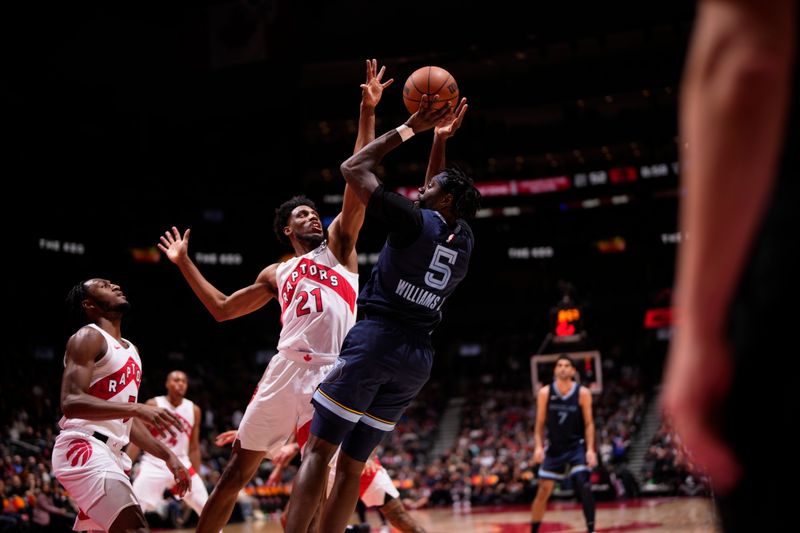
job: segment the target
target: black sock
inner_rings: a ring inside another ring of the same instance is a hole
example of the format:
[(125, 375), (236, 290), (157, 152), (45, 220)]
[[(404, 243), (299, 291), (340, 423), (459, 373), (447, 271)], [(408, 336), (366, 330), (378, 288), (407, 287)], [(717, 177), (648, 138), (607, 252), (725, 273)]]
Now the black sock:
[(541, 522), (531, 522), (531, 533), (538, 533), (539, 528), (541, 524)]
[(366, 506), (359, 498), (356, 505), (356, 509), (359, 519), (361, 523), (366, 523)]
[(594, 532), (595, 514), (595, 504), (593, 495), (591, 489), (591, 483), (589, 477), (589, 472), (585, 471), (581, 471), (573, 475), (572, 479), (575, 489), (581, 500), (587, 528), (590, 533)]

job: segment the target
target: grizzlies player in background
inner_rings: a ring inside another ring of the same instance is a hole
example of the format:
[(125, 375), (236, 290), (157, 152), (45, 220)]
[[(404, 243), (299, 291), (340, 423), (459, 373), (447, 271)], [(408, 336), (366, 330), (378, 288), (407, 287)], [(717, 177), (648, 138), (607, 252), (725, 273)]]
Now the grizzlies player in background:
[[(556, 359), (553, 384), (542, 387), (538, 393), (536, 405), (534, 464), (540, 464), (538, 490), (532, 506), (531, 533), (538, 533), (548, 499), (553, 491), (555, 480), (562, 480), (569, 475), (576, 493), (581, 500), (588, 531), (594, 533), (595, 506), (589, 478), (591, 469), (597, 465), (594, 441), (595, 432), (592, 414), (592, 397), (588, 388), (580, 385), (573, 379), (577, 371), (573, 361), (565, 354)], [(544, 445), (544, 432), (545, 424), (547, 428), (548, 444), (546, 451)]]
[[(437, 110), (432, 107), (436, 99), (429, 100), (424, 95), (419, 110), (402, 125), (375, 140), (342, 164), (342, 173), (372, 216), (381, 219), (389, 228), (388, 237), (369, 280), (359, 296), (358, 303), (365, 317), (351, 329), (344, 341), (339, 362), (313, 395), (315, 410), (309, 439), (291, 498), (286, 531), (290, 533), (305, 532), (310, 518), (308, 511), (319, 499), (326, 483), (326, 468), (337, 447), (341, 444), (335, 481), (321, 519), (320, 533), (343, 531), (358, 499), (360, 476), (366, 460), (385, 434), (391, 431), (406, 408), (428, 379), (433, 355), (429, 334), (440, 322), (442, 304), (466, 275), (474, 240), (471, 229), (463, 219), (474, 216), (481, 196), (470, 179), (456, 169), (443, 169), (445, 141), (459, 127), (467, 108), (465, 98), (454, 112), (447, 107)], [(385, 155), (413, 136), (435, 126), (434, 141), (425, 180), (417, 203), (385, 189), (373, 171)]]

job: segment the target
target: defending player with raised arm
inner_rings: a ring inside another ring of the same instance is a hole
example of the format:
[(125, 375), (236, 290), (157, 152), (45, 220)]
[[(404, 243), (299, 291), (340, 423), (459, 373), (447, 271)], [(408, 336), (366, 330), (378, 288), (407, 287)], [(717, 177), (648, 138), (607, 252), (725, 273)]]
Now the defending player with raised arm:
[[(342, 209), (325, 233), (313, 203), (305, 197), (295, 197), (282, 204), (276, 211), (274, 229), (278, 238), (293, 248), (295, 257), (285, 262), (268, 266), (259, 274), (254, 283), (229, 295), (224, 294), (206, 280), (188, 256), (189, 229), (182, 236), (174, 227), (162, 237), (159, 247), (180, 270), (192, 289), (216, 320), (228, 320), (253, 312), (275, 297), (281, 306), (282, 329), (278, 345), (278, 354), (272, 358), (243, 417), (231, 457), (201, 516), (197, 531), (216, 532), (228, 521), (239, 491), (251, 478), (264, 456), (271, 459), (296, 431), (300, 442), (307, 435), (313, 410), (309, 397), (337, 359), (345, 335), (355, 322), (355, 306), (358, 287), (358, 267), (355, 246), (366, 208), (346, 185)], [(366, 62), (366, 82), (361, 85), (362, 95), (356, 151), (374, 138), (375, 109), (384, 89), (394, 80), (382, 81), (385, 68), (378, 69), (375, 59)]]
[(466, 275), (474, 241), (471, 229), (464, 219), (475, 215), (480, 196), (471, 179), (455, 168), (435, 172), (442, 162), (430, 161), (433, 177), (426, 176), (417, 203), (385, 189), (375, 174), (375, 168), (386, 154), (416, 133), (440, 126), (439, 136), (451, 134), (460, 123), (467, 107), (463, 99), (455, 113), (449, 108), (433, 110), (434, 101), (423, 96), (419, 109), (406, 123), (375, 140), (341, 165), (342, 173), (372, 216), (383, 221), (389, 228), (389, 234), (368, 282), (359, 296), (358, 303), (365, 316), (348, 333), (336, 368), (319, 386), (313, 397), (315, 412), (306, 451), (290, 501), (287, 532), (304, 533), (309, 525), (308, 511), (323, 493), (328, 462), (341, 444), (334, 485), (321, 520), (321, 532), (342, 532), (359, 496), (360, 478), (367, 458), (384, 435), (393, 429), (397, 421), (429, 377), (433, 354), (430, 335), (441, 320), (442, 305)]

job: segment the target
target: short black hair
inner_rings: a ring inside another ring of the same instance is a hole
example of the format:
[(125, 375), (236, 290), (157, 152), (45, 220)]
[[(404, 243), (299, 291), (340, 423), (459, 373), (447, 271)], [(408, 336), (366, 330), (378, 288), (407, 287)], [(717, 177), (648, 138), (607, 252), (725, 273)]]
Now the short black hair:
[(289, 217), (294, 209), (299, 206), (304, 205), (310, 207), (315, 211), (317, 210), (314, 202), (304, 195), (298, 195), (282, 203), (275, 211), (275, 215), (273, 224), (273, 228), (276, 236), (281, 243), (289, 245), (290, 241), (287, 236), (283, 233), (283, 229), (287, 226)]
[(571, 366), (577, 370), (577, 367), (575, 363), (570, 356), (566, 354), (563, 354), (559, 355), (555, 362), (556, 366), (560, 360), (565, 360), (569, 362)]
[(71, 288), (67, 296), (65, 303), (70, 316), (74, 321), (85, 323), (87, 316), (83, 307), (82, 303), (89, 295), (87, 284), (92, 279), (88, 279), (82, 281)]
[(457, 167), (449, 167), (442, 170), (443, 175), (442, 186), (445, 192), (452, 194), (454, 200), (453, 207), (456, 217), (466, 219), (473, 218), (480, 206), (481, 194), (475, 186), (473, 180)]

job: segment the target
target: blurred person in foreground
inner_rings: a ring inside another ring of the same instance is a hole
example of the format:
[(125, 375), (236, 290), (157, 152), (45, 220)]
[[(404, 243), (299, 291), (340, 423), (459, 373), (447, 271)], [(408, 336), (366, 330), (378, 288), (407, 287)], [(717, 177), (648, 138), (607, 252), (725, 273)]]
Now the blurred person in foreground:
[[(723, 527), (726, 531), (785, 530), (795, 495), (780, 488), (782, 480), (794, 480), (798, 474), (790, 428), (800, 415), (792, 385), (777, 376), (795, 377), (799, 371), (792, 333), (800, 318), (797, 306), (800, 284), (800, 262), (794, 250), (800, 225), (797, 143), (797, 99), (792, 90), (795, 62), (796, 2), (788, 0), (763, 1), (702, 1), (685, 68), (680, 107), (684, 199), (681, 206), (681, 231), (685, 238), (678, 259), (676, 284), (679, 325), (668, 360), (663, 404), (693, 461), (708, 473), (716, 494)], [(780, 472), (767, 467), (766, 455), (781, 462)]]

